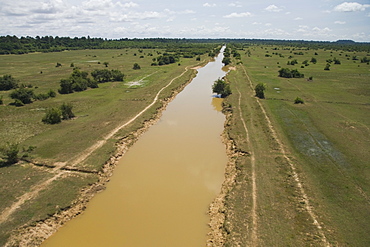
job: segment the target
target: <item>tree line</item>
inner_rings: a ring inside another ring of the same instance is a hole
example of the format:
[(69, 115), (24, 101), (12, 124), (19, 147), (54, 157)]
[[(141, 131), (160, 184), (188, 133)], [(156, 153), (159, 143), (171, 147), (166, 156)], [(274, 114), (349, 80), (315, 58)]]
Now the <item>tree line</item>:
[(285, 40), (246, 39), (185, 39), (163, 38), (130, 39), (126, 38), (120, 39), (109, 39), (85, 37), (67, 37), (51, 36), (21, 37), (6, 35), (8, 36), (0, 36), (0, 54), (22, 54), (34, 52), (58, 52), (66, 50), (93, 49), (114, 49), (135, 48), (150, 49), (166, 49), (170, 52), (177, 52), (184, 56), (194, 56), (208, 52), (210, 56), (214, 56), (215, 46), (224, 43), (233, 43), (236, 48), (245, 46), (256, 45), (282, 45), (300, 48), (321, 49), (328, 49), (350, 51), (363, 51), (370, 52), (370, 43), (363, 42), (343, 41), (330, 42), (322, 41)]

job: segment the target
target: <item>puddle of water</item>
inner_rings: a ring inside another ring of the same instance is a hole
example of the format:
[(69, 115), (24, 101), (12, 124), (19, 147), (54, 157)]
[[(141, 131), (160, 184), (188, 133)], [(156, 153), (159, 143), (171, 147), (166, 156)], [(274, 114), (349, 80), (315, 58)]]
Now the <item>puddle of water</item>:
[(94, 197), (83, 214), (68, 223), (41, 246), (159, 246), (205, 246), (209, 219), (207, 214), (208, 206), (220, 191), (221, 186), (224, 176), (224, 170), (227, 159), (224, 146), (221, 141), (220, 135), (223, 131), (224, 115), (220, 112), (222, 99), (212, 97), (212, 83), (226, 73), (222, 71), (222, 54), (215, 61), (198, 70), (197, 76), (168, 106), (158, 123), (152, 126), (125, 155), (120, 161), (105, 191)]

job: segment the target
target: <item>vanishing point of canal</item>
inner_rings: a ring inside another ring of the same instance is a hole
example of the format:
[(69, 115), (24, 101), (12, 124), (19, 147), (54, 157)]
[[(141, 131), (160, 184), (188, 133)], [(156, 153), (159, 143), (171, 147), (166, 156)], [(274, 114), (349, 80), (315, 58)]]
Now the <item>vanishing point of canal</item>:
[(212, 85), (217, 78), (222, 78), (225, 74), (222, 62), (223, 56), (222, 51), (216, 59), (198, 70), (198, 74), (193, 80), (167, 107), (159, 121), (148, 129), (121, 159), (105, 191), (98, 194), (90, 201), (85, 212), (69, 222), (43, 243), (42, 247), (69, 246), (86, 246), (153, 247), (182, 246), (187, 247), (205, 246), (207, 237), (209, 217), (207, 211), (210, 204), (220, 191), (224, 176), (224, 171), (227, 161), (226, 150), (220, 136), (223, 130), (225, 118), (220, 111), (222, 100), (212, 96)]

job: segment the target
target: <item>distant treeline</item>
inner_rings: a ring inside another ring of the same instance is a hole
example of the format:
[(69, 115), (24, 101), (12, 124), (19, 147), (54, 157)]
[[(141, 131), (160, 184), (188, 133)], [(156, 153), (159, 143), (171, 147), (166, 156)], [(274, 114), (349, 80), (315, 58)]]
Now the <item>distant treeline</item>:
[(214, 44), (231, 43), (243, 45), (279, 45), (299, 47), (304, 47), (314, 49), (331, 49), (349, 51), (363, 51), (370, 52), (370, 43), (360, 43), (349, 40), (341, 40), (334, 42), (315, 41), (291, 40), (275, 40), (253, 39), (184, 39), (162, 38), (132, 39), (125, 38), (123, 39), (108, 39), (84, 37), (57, 37), (50, 36), (38, 37), (20, 37), (7, 35), (9, 36), (0, 36), (0, 54), (22, 54), (34, 52), (58, 52), (66, 50), (95, 49), (113, 49), (136, 48), (143, 49), (152, 48), (164, 49), (177, 52), (182, 49), (184, 53), (189, 52), (189, 48), (199, 51), (192, 55), (204, 54), (205, 50), (209, 49), (209, 44)]

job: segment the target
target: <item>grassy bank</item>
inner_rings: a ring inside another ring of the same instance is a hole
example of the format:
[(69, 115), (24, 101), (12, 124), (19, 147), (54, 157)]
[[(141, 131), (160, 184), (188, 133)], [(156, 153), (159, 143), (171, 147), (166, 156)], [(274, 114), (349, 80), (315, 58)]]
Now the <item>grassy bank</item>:
[[(242, 246), (253, 243), (262, 246), (303, 246), (312, 245), (319, 246), (328, 243), (335, 246), (367, 246), (370, 242), (367, 232), (370, 226), (370, 219), (368, 213), (370, 209), (369, 193), (370, 187), (369, 181), (370, 169), (368, 162), (370, 158), (368, 151), (370, 136), (369, 126), (370, 98), (369, 82), (370, 74), (370, 65), (352, 59), (366, 57), (366, 53), (329, 50), (298, 49), (293, 47), (273, 46), (250, 46), (238, 51), (241, 55), (241, 60), (234, 60), (234, 64), (241, 62), (228, 76), (233, 93), (225, 103), (231, 105), (232, 115), (227, 130), (231, 139), (235, 141), (237, 149), (249, 153), (243, 156), (239, 155), (236, 161), (237, 171), (236, 184), (225, 201), (228, 209), (225, 227), (227, 234), (227, 245), (233, 246), (238, 241)], [(296, 69), (301, 73), (305, 74), (305, 78), (280, 78), (278, 71), (282, 68)], [(258, 83), (266, 83), (266, 99), (260, 100), (255, 98), (253, 88)], [(324, 70), (328, 60), (340, 59), (340, 64), (331, 63), (330, 70)], [(261, 108), (265, 110), (273, 126), (273, 131), (269, 126)], [(240, 118), (244, 118), (249, 134), (249, 143), (242, 123)], [(305, 66), (302, 62), (316, 58), (317, 62)], [(293, 104), (296, 97), (304, 99), (304, 104)], [(295, 172), (302, 186), (302, 190), (294, 177)], [(295, 65), (286, 64), (295, 59), (299, 62)], [(253, 191), (257, 196), (256, 202), (253, 206)], [(253, 239), (253, 231), (257, 232), (257, 241)], [(257, 216), (257, 220), (253, 221), (252, 216), (254, 212)], [(255, 177), (255, 187), (253, 187), (253, 173)], [(306, 195), (308, 199), (309, 207), (304, 199)], [(314, 224), (315, 218), (320, 227)], [(272, 131), (277, 133), (276, 139)]]
[[(56, 53), (37, 53), (22, 55), (3, 55), (0, 64), (0, 74), (10, 74), (22, 83), (31, 84), (35, 94), (45, 93), (51, 89), (57, 91), (59, 87), (59, 81), (68, 77), (73, 69), (72, 65), (90, 73), (95, 69), (117, 69), (125, 73), (124, 82), (110, 82), (99, 84), (99, 88), (63, 95), (58, 94), (55, 98), (39, 101), (20, 107), (9, 105), (13, 100), (9, 98), (9, 92), (5, 91), (0, 92), (4, 102), (0, 107), (0, 137), (3, 143), (19, 143), (20, 148), (32, 146), (36, 147), (27, 159), (33, 163), (22, 161), (17, 164), (0, 168), (0, 178), (4, 185), (0, 188), (1, 202), (0, 209), (2, 216), (0, 223), (0, 246), (4, 245), (11, 234), (16, 232), (19, 227), (28, 226), (43, 220), (54, 214), (70, 207), (71, 203), (80, 195), (82, 189), (98, 181), (103, 164), (116, 152), (116, 144), (118, 140), (129, 136), (133, 132), (143, 127), (145, 122), (154, 118), (164, 102), (176, 91), (191, 80), (196, 71), (190, 69), (161, 92), (157, 102), (130, 124), (118, 131), (110, 139), (104, 139), (111, 131), (131, 119), (153, 102), (158, 91), (187, 69), (206, 62), (209, 58), (206, 54), (201, 56), (201, 61), (191, 58), (181, 58), (178, 63), (162, 66), (151, 66), (153, 56), (149, 56), (165, 50), (152, 50), (125, 49), (121, 50), (90, 50), (68, 51)], [(63, 103), (72, 103), (75, 118), (55, 125), (46, 125), (40, 121), (48, 108), (57, 107)], [(61, 172), (64, 166), (68, 166), (88, 149), (101, 140), (107, 141), (101, 147), (93, 151), (87, 158), (72, 167), (84, 172), (65, 172), (54, 180), (47, 182)], [(8, 215), (4, 216), (15, 203), (34, 190), (39, 190)], [(140, 70), (133, 69), (134, 62), (142, 66)], [(131, 82), (139, 82), (141, 83), (131, 86)], [(39, 188), (40, 183), (47, 186)], [(63, 66), (56, 67), (57, 62)], [(106, 68), (104, 62), (109, 62)]]

